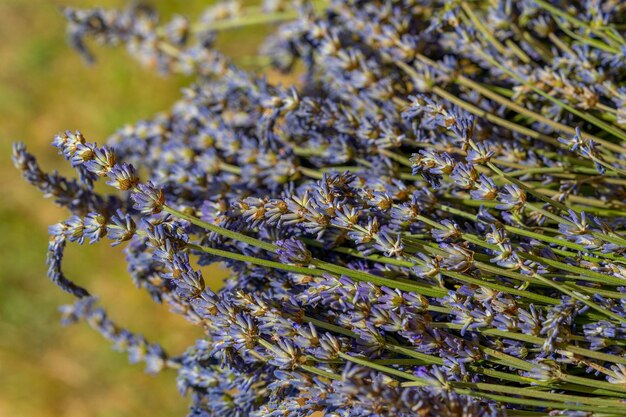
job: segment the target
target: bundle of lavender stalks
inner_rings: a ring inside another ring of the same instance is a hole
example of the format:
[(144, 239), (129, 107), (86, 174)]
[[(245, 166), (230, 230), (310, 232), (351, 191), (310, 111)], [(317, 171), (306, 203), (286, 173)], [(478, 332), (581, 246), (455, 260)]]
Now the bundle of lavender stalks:
[[(210, 6), (197, 23), (177, 15), (165, 23), (145, 5), (118, 10), (64, 8), (70, 43), (90, 61), (89, 40), (125, 48), (143, 64), (162, 72), (192, 74), (196, 78), (171, 109), (119, 130), (102, 145), (76, 130), (57, 134), (52, 143), (77, 172), (76, 179), (42, 171), (23, 144), (15, 144), (13, 161), (26, 180), (71, 212), (68, 219), (49, 227), (48, 278), (79, 300), (62, 308), (65, 323), (84, 320), (150, 372), (174, 369), (180, 392), (191, 397), (189, 416), (585, 416), (626, 416), (626, 3), (620, 0), (522, 1), (333, 0), (329, 1), (268, 1), (260, 7), (232, 1)], [(112, 322), (87, 289), (89, 270), (76, 281), (62, 273), (62, 259), (66, 244), (92, 244), (106, 239), (123, 246), (130, 275), (136, 285), (205, 331), (184, 353), (171, 353)], [(244, 71), (214, 47), (219, 32), (252, 25), (275, 26), (254, 62), (258, 71)], [(222, 262), (230, 274), (218, 293), (206, 288), (200, 267)], [(300, 80), (293, 86), (273, 85), (259, 73), (270, 65)], [(106, 196), (93, 188), (98, 180), (112, 187)]]

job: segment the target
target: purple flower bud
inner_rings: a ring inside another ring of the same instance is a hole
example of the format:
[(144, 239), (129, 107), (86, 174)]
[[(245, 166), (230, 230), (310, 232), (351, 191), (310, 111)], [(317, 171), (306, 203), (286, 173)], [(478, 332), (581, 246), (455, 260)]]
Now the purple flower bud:
[(114, 167), (106, 174), (111, 179), (106, 183), (120, 190), (131, 190), (135, 188), (139, 182), (139, 179), (137, 175), (133, 166), (125, 163), (114, 165)]
[(311, 261), (312, 257), (311, 253), (301, 241), (295, 238), (288, 238), (290, 239), (280, 240), (275, 242), (278, 247), (277, 252), (282, 263), (295, 264), (299, 266), (307, 266)]
[(139, 184), (136, 190), (130, 195), (134, 203), (133, 207), (142, 213), (147, 214), (155, 214), (160, 213), (165, 202), (165, 197), (162, 189), (154, 186), (150, 181), (145, 184)]

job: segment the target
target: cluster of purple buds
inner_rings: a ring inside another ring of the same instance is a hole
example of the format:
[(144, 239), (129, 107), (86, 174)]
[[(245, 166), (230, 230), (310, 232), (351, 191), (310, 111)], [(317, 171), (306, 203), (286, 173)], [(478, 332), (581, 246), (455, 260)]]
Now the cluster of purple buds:
[[(71, 44), (91, 60), (84, 42), (91, 37), (107, 45), (125, 45), (131, 55), (161, 71), (194, 74), (199, 78), (168, 111), (117, 131), (103, 147), (72, 131), (57, 135), (52, 143), (77, 172), (77, 180), (43, 171), (22, 143), (14, 147), (13, 161), (26, 180), (72, 214), (49, 228), (48, 275), (54, 283), (80, 300), (63, 310), (66, 323), (85, 320), (135, 361), (145, 361), (149, 371), (176, 370), (179, 391), (191, 399), (189, 416), (533, 416), (537, 415), (626, 416), (626, 60), (625, 12), (618, 1), (529, 0), (520, 2), (313, 0), (295, 3), (268, 1), (260, 10), (229, 1), (210, 7), (197, 25), (180, 16), (163, 25), (154, 11), (139, 5), (123, 10), (66, 10)], [(94, 244), (105, 238), (124, 247), (131, 279), (153, 297), (204, 330), (203, 336), (177, 357), (112, 323), (87, 290), (62, 272), (66, 244)], [(286, 88), (239, 68), (213, 47), (217, 32), (242, 25), (281, 22), (261, 51), (281, 71), (298, 73), (302, 83)], [(207, 288), (200, 267), (218, 263), (228, 268), (229, 276), (217, 293)], [(94, 187), (100, 179), (117, 191), (104, 195)]]

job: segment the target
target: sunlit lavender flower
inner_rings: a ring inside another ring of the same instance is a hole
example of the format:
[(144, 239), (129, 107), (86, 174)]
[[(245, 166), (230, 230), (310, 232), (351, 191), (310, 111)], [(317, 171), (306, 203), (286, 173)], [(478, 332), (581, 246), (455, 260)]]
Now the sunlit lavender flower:
[(526, 203), (526, 193), (522, 190), (515, 184), (508, 184), (503, 187), (503, 191), (499, 195), (499, 200), (502, 204), (495, 207), (501, 210), (518, 210), (522, 208)]
[(136, 229), (135, 223), (130, 215), (124, 213), (119, 209), (111, 218), (111, 223), (107, 227), (107, 232), (108, 238), (115, 241), (112, 245), (117, 245), (132, 238), (134, 236)]
[(136, 191), (131, 194), (134, 203), (133, 208), (145, 214), (155, 214), (161, 212), (163, 206), (165, 201), (165, 196), (162, 189), (154, 186), (150, 181), (144, 184), (138, 184)]
[(491, 178), (481, 174), (477, 183), (477, 189), (471, 191), (470, 193), (472, 197), (478, 200), (493, 200), (497, 198), (499, 194), (498, 188), (496, 187), (495, 183)]
[(472, 267), (474, 253), (471, 251), (457, 244), (440, 243), (440, 247), (444, 250), (445, 254), (441, 256), (441, 265), (446, 268), (456, 271), (465, 271)]
[(128, 164), (123, 163), (114, 166), (107, 174), (110, 179), (107, 184), (124, 191), (134, 189), (137, 185), (139, 183), (139, 179), (137, 175), (133, 166)]
[(559, 137), (558, 141), (568, 146), (570, 150), (579, 153), (580, 155), (593, 161), (596, 168), (600, 174), (604, 174), (606, 171), (606, 167), (601, 163), (604, 161), (598, 149), (598, 144), (592, 140), (583, 136), (579, 127), (576, 127), (576, 134), (570, 139)]
[(281, 240), (275, 242), (278, 247), (277, 252), (282, 262), (294, 264), (301, 266), (304, 266), (309, 264), (312, 258), (311, 253), (302, 242), (293, 238)]

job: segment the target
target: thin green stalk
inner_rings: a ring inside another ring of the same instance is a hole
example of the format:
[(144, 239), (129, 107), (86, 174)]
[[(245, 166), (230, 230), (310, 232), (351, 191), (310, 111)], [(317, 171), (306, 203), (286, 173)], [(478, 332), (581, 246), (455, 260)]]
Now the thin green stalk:
[[(537, 297), (535, 300), (549, 304), (558, 304), (559, 300), (548, 297), (540, 299), (535, 294), (526, 292), (510, 292), (518, 290), (491, 283), (467, 277), (461, 274), (455, 273), (442, 269), (441, 273), (452, 278), (473, 283), (477, 285), (498, 290), (502, 292), (518, 295), (530, 299), (535, 296)], [(594, 287), (580, 286), (582, 285), (564, 283), (564, 285), (571, 290), (585, 292), (592, 295), (597, 294), (610, 298), (620, 299), (624, 297), (623, 293), (601, 289)], [(546, 274), (545, 277), (549, 277), (560, 278), (579, 281), (589, 281), (595, 283), (607, 281), (578, 275)], [(488, 244), (475, 235), (463, 233), (462, 237), (465, 241), (493, 250), (500, 249), (495, 245)], [(532, 283), (546, 287), (550, 286), (527, 276), (526, 282)], [(626, 283), (615, 277), (615, 282), (609, 282), (609, 285), (624, 285)], [(555, 253), (564, 252), (560, 254), (567, 256), (578, 256), (569, 252), (552, 249)], [(550, 259), (539, 257), (534, 257), (536, 262), (541, 262), (545, 259), (552, 262)], [(517, 255), (524, 259), (529, 259), (524, 252), (519, 252)], [(570, 264), (558, 263), (559, 267), (566, 267)], [(424, 264), (418, 259), (412, 259), (417, 264)], [(386, 263), (384, 259), (377, 261)], [(591, 258), (591, 261), (597, 261), (597, 259)], [(406, 235), (410, 238), (414, 237), (411, 235)], [(417, 244), (424, 244), (421, 241)], [(501, 290), (497, 287), (503, 287)]]
[[(474, 260), (473, 265), (477, 268), (484, 271), (513, 278), (524, 282), (535, 279), (583, 303), (589, 307), (606, 316), (614, 319), (620, 322), (626, 323), (626, 319), (611, 311), (604, 308), (589, 300), (589, 297), (572, 290), (565, 286), (552, 280), (547, 279), (536, 273), (529, 276)], [(519, 295), (529, 299), (536, 297), (536, 295), (527, 291), (512, 289), (508, 287), (482, 281), (476, 280), (476, 284), (489, 288), (498, 286), (497, 290), (511, 293), (515, 292)], [(444, 255), (443, 251), (438, 249), (426, 246), (422, 246), (427, 252), (438, 255)], [(457, 279), (469, 281), (469, 279), (458, 273)], [(451, 272), (442, 270), (441, 274), (448, 274)], [(553, 301), (558, 303), (558, 300)]]
[[(572, 135), (576, 134), (576, 130), (566, 125), (562, 124), (530, 110), (510, 100), (474, 81), (460, 74), (453, 74), (453, 82), (477, 92), (497, 102), (518, 113), (552, 127), (558, 131)], [(605, 148), (620, 153), (624, 152), (624, 148), (611, 142), (585, 132), (582, 134), (600, 144)], [(417, 54), (416, 58), (422, 62), (437, 69), (442, 70), (437, 62), (421, 54)], [(416, 76), (417, 74), (407, 64), (401, 63), (397, 63), (401, 68), (410, 75)], [(553, 139), (549, 143), (562, 148), (567, 148), (567, 146)], [(483, 110), (478, 107), (475, 109)]]
[[(626, 358), (624, 358), (578, 347), (573, 345), (568, 345), (566, 349), (571, 349), (575, 350), (577, 354), (595, 359), (617, 363), (626, 364)], [(508, 332), (504, 332), (496, 329), (492, 329), (482, 330), (480, 329), (476, 331), (487, 334), (493, 334), (502, 337), (510, 337), (514, 339), (542, 346), (546, 339), (537, 338), (530, 336)], [(358, 257), (375, 260), (379, 262), (381, 257), (377, 255), (364, 255), (359, 252), (349, 248), (345, 248), (337, 247), (332, 250)], [(413, 263), (406, 261), (397, 261), (401, 262), (401, 266), (412, 266)], [(462, 329), (462, 325), (454, 325), (450, 324), (448, 328)], [(342, 331), (340, 327), (336, 326), (333, 331), (341, 332)], [(438, 323), (434, 323), (433, 326), (438, 326)], [(435, 306), (430, 306), (429, 311), (430, 309)]]
[[(550, 265), (558, 268), (572, 271), (576, 267), (557, 261), (551, 259), (533, 255), (523, 252), (519, 252), (518, 255), (523, 258), (532, 260), (541, 263), (546, 261), (550, 263)], [(482, 240), (479, 236), (468, 233), (462, 233), (460, 237), (469, 242), (491, 250), (497, 251), (500, 247), (488, 243)], [(419, 214), (416, 218), (432, 226), (441, 230), (447, 230), (445, 227)], [(598, 293), (599, 290), (592, 288), (581, 286), (575, 286), (574, 290), (590, 292), (592, 294)], [(609, 291), (607, 291), (605, 295), (616, 298), (620, 298), (624, 296), (623, 294)], [(609, 283), (616, 285), (626, 284), (626, 281), (615, 278), (615, 280)], [(565, 251), (561, 251), (567, 256), (577, 256), (577, 254)], [(572, 279), (585, 279), (578, 276), (571, 276)], [(588, 271), (587, 269), (581, 268), (577, 271)], [(554, 253), (559, 251), (553, 248)], [(598, 260), (592, 258), (593, 261)], [(563, 277), (561, 274), (559, 277)]]
[(357, 364), (363, 366), (382, 372), (412, 381), (420, 386), (427, 386), (432, 385), (426, 379), (418, 377), (406, 372), (398, 370), (397, 369), (382, 365), (361, 357), (352, 356), (342, 352), (338, 352), (339, 357), (343, 358), (343, 359)]
[(590, 381), (589, 379), (572, 375), (564, 374), (560, 377), (563, 381), (572, 383), (584, 386), (594, 386), (599, 388), (601, 387), (612, 390), (617, 392), (626, 393), (626, 386), (616, 384), (612, 384), (608, 382), (604, 381)]
[[(567, 198), (568, 201), (575, 202), (589, 206), (585, 211), (592, 213), (599, 211), (593, 208), (603, 208), (607, 206), (607, 202), (591, 198), (588, 198), (575, 195), (568, 195)], [(554, 192), (553, 190), (544, 188), (534, 188), (534, 191), (552, 198), (558, 194), (558, 192)], [(621, 217), (626, 216), (626, 211), (616, 211), (616, 215)], [(626, 205), (620, 202), (615, 202), (613, 207), (619, 206), (626, 209)]]
[[(451, 382), (454, 391), (458, 393), (496, 400), (502, 402), (536, 406), (548, 408), (599, 412), (616, 412), (625, 415), (626, 411), (623, 404), (617, 400), (607, 400), (600, 398), (589, 398), (543, 392), (527, 388), (509, 387), (501, 385), (478, 383), (473, 383)], [(481, 389), (488, 391), (510, 394), (541, 399), (546, 399), (550, 401), (537, 401), (499, 395), (493, 395), (478, 391), (475, 389)], [(402, 387), (420, 386), (419, 383), (413, 382), (402, 383)], [(463, 390), (462, 387), (470, 386), (472, 390)], [(612, 405), (615, 407), (603, 407), (608, 405)], [(574, 397), (576, 400), (571, 399), (567, 397)]]
[(313, 260), (311, 264), (321, 269), (335, 274), (347, 276), (358, 281), (369, 282), (376, 285), (386, 286), (390, 288), (413, 292), (423, 295), (433, 297), (441, 297), (448, 293), (444, 290), (433, 287), (428, 287), (416, 284), (402, 282), (370, 274), (360, 271), (352, 270), (348, 268), (317, 260)]
[(400, 290), (413, 292), (427, 296), (434, 297), (441, 297), (445, 295), (446, 291), (438, 288), (421, 286), (416, 284), (398, 281), (331, 264), (323, 261), (313, 260), (311, 265), (315, 265), (318, 269), (297, 266), (248, 256), (218, 249), (192, 244), (186, 245), (195, 250), (226, 258), (250, 263), (261, 266), (307, 275), (318, 276), (322, 276), (325, 272), (329, 272), (340, 275), (345, 275), (353, 279)]
[(620, 129), (619, 129), (604, 122), (598, 118), (588, 113), (582, 112), (554, 97), (528, 82), (522, 77), (495, 60), (491, 57), (482, 51), (478, 50), (477, 52), (481, 57), (508, 74), (513, 78), (536, 93), (573, 114), (591, 123), (597, 127), (607, 132), (624, 141), (626, 141), (626, 133)]
[(527, 64), (528, 64), (533, 61), (532, 60), (521, 47), (516, 44), (512, 39), (507, 39), (503, 42), (505, 42), (505, 46), (511, 50), (521, 61)]
[[(526, 411), (524, 410), (507, 410), (507, 417), (546, 417), (546, 416), (545, 412)], [(587, 417), (598, 417), (597, 415), (592, 413)]]
[(410, 159), (405, 157), (401, 155), (399, 155), (387, 149), (381, 148), (378, 152), (401, 164), (410, 168), (414, 165), (410, 162)]
[[(510, 56), (510, 51), (496, 39), (493, 35), (491, 30), (484, 26), (478, 17), (474, 14), (472, 10), (469, 6), (465, 1), (461, 1), (460, 5), (476, 28), (494, 47), (499, 53), (505, 56)], [(463, 18), (464, 16), (461, 14)]]
[[(560, 301), (551, 297), (544, 296), (539, 294), (535, 294), (529, 291), (520, 290), (503, 285), (484, 280), (485, 279), (478, 279), (452, 271), (441, 268), (440, 272), (441, 274), (459, 281), (487, 288), (509, 294), (518, 296), (533, 301), (552, 305), (556, 305), (560, 304)], [(421, 265), (425, 264), (416, 257), (414, 260), (416, 264)]]
[(536, 38), (531, 34), (527, 31), (522, 29), (514, 22), (510, 22), (511, 29), (516, 36), (521, 39), (525, 41), (536, 53), (546, 63), (551, 63), (554, 57), (551, 48)]
[(334, 380), (342, 380), (342, 376), (326, 371), (322, 370), (316, 367), (307, 365), (298, 365), (298, 367), (304, 370), (314, 374)]
[(549, 258), (540, 257), (530, 254), (524, 253), (523, 256), (528, 259), (540, 263), (544, 263), (550, 266), (577, 274), (584, 275), (595, 278), (607, 284), (616, 285), (622, 285), (626, 284), (625, 280), (618, 278), (609, 276), (598, 272), (572, 265), (549, 259)]
[(224, 258), (250, 263), (256, 265), (306, 275), (317, 276), (321, 276), (325, 273), (322, 270), (296, 266), (249, 256), (232, 252), (222, 250), (195, 244), (188, 243), (187, 247), (194, 250), (210, 254)]
[[(342, 380), (341, 376), (331, 372), (320, 369), (316, 367), (304, 364), (298, 364), (297, 366), (302, 369), (311, 373), (334, 380)], [(258, 343), (269, 351), (275, 353), (276, 347), (269, 342), (264, 339), (258, 338)]]
[(482, 390), (535, 398), (549, 400), (561, 401), (569, 403), (577, 403), (583, 405), (593, 405), (606, 406), (625, 407), (623, 411), (626, 411), (626, 404), (620, 400), (604, 398), (583, 397), (565, 394), (562, 394), (532, 390), (527, 387), (516, 387), (478, 382), (476, 383), (452, 382), (453, 386), (473, 388)]
[[(604, 37), (605, 35), (602, 31), (592, 27), (586, 22), (579, 19), (565, 11), (559, 8), (554, 6), (548, 2), (544, 0), (535, 0), (536, 4), (553, 14), (553, 15), (558, 16), (578, 27), (589, 31), (597, 36)], [(619, 49), (614, 52), (619, 54)]]
[[(472, 330), (488, 336), (494, 336), (500, 338), (506, 338), (520, 341), (538, 346), (542, 346), (545, 342), (543, 338), (507, 330), (508, 331), (492, 328), (477, 328)], [(601, 361), (626, 365), (626, 357), (608, 354), (601, 352), (584, 348), (574, 345), (569, 344), (562, 346), (563, 352), (571, 352), (576, 354), (582, 356)], [(437, 322), (429, 325), (434, 328), (442, 328), (452, 330), (461, 330), (464, 326), (461, 324)], [(616, 388), (620, 388), (616, 384), (610, 384)], [(625, 386), (623, 392), (626, 392)]]
[[(564, 218), (558, 216), (540, 207), (535, 204), (528, 203), (523, 207), (530, 207), (531, 209), (556, 222), (556, 223), (571, 226), (576, 226), (573, 222)], [(625, 238), (614, 233), (604, 233), (593, 231), (591, 231), (590, 234), (595, 237), (603, 241), (621, 246), (626, 246), (626, 238)]]
[(514, 171), (510, 171), (506, 173), (509, 177), (518, 177), (527, 175), (540, 174), (558, 173), (569, 172), (573, 172), (569, 166), (567, 170), (563, 167), (528, 167), (524, 168)]
[(444, 360), (436, 356), (424, 354), (416, 351), (410, 348), (402, 346), (390, 344), (386, 344), (385, 349), (392, 352), (400, 354), (417, 359), (426, 361), (431, 364), (440, 365), (444, 365)]
[[(509, 182), (516, 185), (525, 191), (531, 194), (537, 198), (552, 206), (561, 210), (567, 212), (568, 207), (557, 201), (549, 198), (545, 196), (540, 193), (536, 192), (530, 187), (529, 187), (523, 182), (515, 178), (511, 177), (506, 174), (491, 162), (487, 162), (487, 166), (492, 169), (495, 173), (505, 179)], [(472, 143), (473, 147), (475, 145)]]
[(557, 402), (544, 401), (531, 399), (514, 398), (495, 394), (484, 393), (467, 389), (456, 389), (456, 393), (502, 402), (507, 402), (507, 403), (552, 409), (557, 409), (581, 411), (602, 412), (601, 417), (609, 417), (604, 413), (619, 413), (620, 416), (625, 415), (623, 410), (618, 410), (610, 408), (600, 408), (597, 406), (581, 406)]
[[(279, 23), (284, 21), (293, 20), (299, 17), (299, 10), (294, 10), (271, 12), (265, 11), (259, 7), (250, 7), (245, 9), (245, 11), (243, 15), (221, 20), (216, 20), (212, 22), (195, 24), (191, 26), (191, 31), (195, 33), (210, 31), (221, 31), (233, 29), (237, 29), (250, 26), (274, 23)], [(311, 4), (314, 10), (319, 12), (323, 10), (329, 5), (328, 1), (313, 0)], [(156, 33), (165, 34), (165, 29), (159, 28)]]
[(538, 274), (533, 274), (532, 276), (546, 284), (551, 286), (558, 290), (583, 303), (589, 307), (593, 309), (602, 314), (612, 318), (617, 321), (622, 323), (626, 323), (626, 319), (615, 313), (609, 310), (604, 308), (593, 302), (589, 299), (590, 297), (571, 290), (564, 285), (558, 284), (554, 281), (546, 278)]
[[(569, 155), (552, 152), (539, 149), (533, 149), (537, 154), (551, 159), (557, 160), (572, 167), (573, 171), (577, 168), (583, 168), (587, 170), (586, 172), (597, 173), (597, 171), (591, 161), (574, 158)], [(445, 146), (440, 146), (436, 144), (425, 142), (412, 143), (412, 146), (421, 147), (457, 154), (465, 157), (468, 154), (460, 148)], [(491, 160), (493, 162), (497, 165), (500, 165), (521, 170), (528, 169), (530, 168), (526, 165), (514, 163), (509, 161), (496, 158)], [(617, 173), (609, 172), (600, 178), (611, 176), (617, 176)], [(475, 169), (479, 170), (482, 168), (488, 171), (487, 169), (481, 165), (477, 165)]]
[(477, 116), (484, 118), (494, 124), (530, 137), (558, 147), (560, 143), (557, 139), (528, 128), (521, 126), (488, 112), (479, 107), (458, 98), (452, 94), (439, 87), (435, 86), (431, 88), (433, 92), (442, 98)]
[(275, 253), (278, 247), (274, 245), (238, 232), (232, 231), (215, 225), (204, 221), (198, 218), (175, 209), (167, 205), (163, 205), (163, 210), (168, 213), (176, 217), (186, 220), (195, 225), (228, 238), (235, 240)]
[[(381, 285), (406, 291), (412, 291), (426, 296), (439, 297), (445, 295), (445, 291), (435, 288), (430, 288), (410, 283), (406, 283), (343, 267), (319, 260), (315, 259), (310, 262), (311, 264), (323, 270), (347, 276), (355, 280), (369, 282), (376, 285)], [(193, 216), (189, 215), (165, 205), (164, 204), (163, 210), (173, 215), (186, 220), (194, 224), (221, 235), (229, 238), (234, 239), (275, 253), (278, 248), (274, 245), (237, 232), (232, 231), (203, 221)], [(222, 251), (224, 255), (231, 252)], [(310, 271), (312, 269), (304, 268)]]
[[(458, 196), (453, 196), (445, 193), (441, 198), (451, 202), (455, 202), (470, 207), (479, 207), (484, 206), (490, 208), (494, 208), (501, 204), (500, 202), (491, 200), (476, 200), (468, 198), (462, 198)], [(591, 212), (598, 215), (609, 216), (622, 216), (624, 212), (608, 209), (604, 210), (591, 208), (577, 205), (572, 205), (568, 207), (573, 209), (577, 212)], [(539, 211), (542, 207), (532, 203), (525, 204), (531, 208), (531, 209)], [(547, 220), (552, 220), (557, 224), (561, 222), (555, 220), (552, 216), (549, 217), (544, 214), (543, 215), (549, 218)], [(545, 226), (543, 230), (547, 230)]]
[[(552, 280), (546, 278), (539, 274), (535, 273), (530, 276), (551, 287), (579, 301), (598, 312), (619, 322), (626, 323), (626, 319), (611, 311), (606, 309), (590, 300), (589, 297), (572, 290), (565, 286)], [(482, 270), (524, 281), (530, 279), (527, 276), (511, 271), (506, 270), (476, 261), (474, 263), (476, 267)], [(530, 256), (529, 259), (533, 260)]]
[[(478, 30), (496, 49), (499, 53), (505, 56), (510, 56), (510, 52), (527, 65), (531, 62), (531, 58), (510, 39), (505, 40), (506, 46), (502, 44), (482, 22), (479, 17), (475, 14), (470, 6), (465, 1), (461, 2), (461, 6), (471, 21)], [(465, 18), (462, 14), (461, 18)]]
[[(533, 301), (553, 305), (561, 304), (559, 300), (554, 298), (533, 293), (529, 291), (520, 290), (503, 285), (475, 278), (442, 268), (440, 272), (442, 275), (447, 276), (456, 280), (467, 283), (522, 297)], [(422, 261), (416, 258), (409, 261), (396, 259), (374, 255), (366, 256), (355, 250), (348, 248), (333, 248), (332, 250), (354, 256), (394, 265), (406, 267), (412, 267), (418, 265), (425, 265)], [(531, 277), (527, 277), (523, 275), (519, 274), (515, 277), (524, 277), (529, 281), (533, 281)], [(442, 297), (446, 295), (446, 291), (441, 289), (441, 294), (437, 297)], [(302, 240), (309, 244), (315, 244), (309, 239)], [(587, 288), (582, 288), (576, 287), (576, 289), (587, 290)], [(590, 287), (588, 291), (594, 291)]]
[(533, 293), (529, 291), (520, 290), (503, 285), (497, 284), (481, 279), (475, 279), (459, 273), (441, 270), (442, 274), (450, 277), (459, 281), (469, 283), (481, 287), (483, 287), (498, 291), (502, 293), (514, 295), (533, 301), (551, 305), (556, 305), (560, 304), (559, 300), (554, 298)]
[(571, 56), (575, 56), (575, 54), (573, 50), (553, 32), (552, 32), (548, 34), (548, 39), (552, 42), (563, 52)]
[(295, 146), (291, 148), (295, 155), (304, 157), (317, 156), (324, 156), (326, 151), (324, 147), (310, 148), (304, 148)]
[[(626, 388), (607, 382), (578, 377), (570, 377), (565, 375), (563, 381), (573, 384), (575, 386), (565, 385), (558, 385), (555, 389), (581, 390), (578, 386), (584, 388), (593, 386), (597, 388), (592, 393), (607, 395), (613, 395), (626, 392)], [(421, 353), (407, 347), (386, 343), (384, 348), (388, 351), (410, 357), (428, 364), (444, 365), (443, 359), (436, 356)], [(528, 335), (495, 329), (475, 329), (483, 334), (512, 339), (538, 345), (542, 345), (546, 340)], [(616, 363), (626, 363), (626, 358), (590, 350), (571, 345), (565, 346), (566, 352), (572, 352), (582, 356), (587, 356), (598, 360)], [(486, 354), (498, 358), (496, 362), (503, 365), (529, 371), (533, 369), (533, 365), (492, 349), (481, 347)], [(359, 338), (356, 334), (347, 329), (304, 315), (303, 320), (311, 323), (318, 327), (353, 338)], [(500, 378), (504, 376), (502, 372), (473, 365), (470, 365), (470, 369), (486, 375)], [(432, 323), (431, 327), (460, 330), (463, 326), (450, 323)], [(508, 380), (520, 382), (534, 382), (531, 379), (510, 374)], [(589, 392), (588, 388), (583, 392)]]
[(298, 169), (302, 174), (310, 178), (321, 180), (323, 177), (323, 173), (318, 170), (300, 166)]
[[(562, 145), (559, 141), (552, 137), (501, 118), (486, 111), (479, 107), (461, 99), (441, 88), (436, 86), (432, 86), (431, 91), (443, 99), (447, 100), (470, 113), (483, 118), (494, 124), (519, 133), (534, 139), (540, 140), (544, 142), (558, 147)], [(413, 78), (419, 81), (419, 74), (409, 65), (401, 61), (394, 63)]]
[(599, 40), (592, 38), (588, 36), (579, 35), (569, 28), (563, 22), (556, 20), (558, 28), (568, 36), (581, 44), (588, 45), (606, 52), (613, 54), (619, 54), (619, 49), (618, 49)]
[[(589, 250), (583, 246), (569, 241), (556, 238), (547, 235), (516, 227), (507, 225), (502, 225), (506, 230), (517, 235), (528, 237), (541, 241), (554, 244), (576, 250), (583, 253), (589, 252)], [(478, 221), (477, 216), (450, 206), (439, 204), (436, 206), (443, 211), (470, 219), (474, 221)], [(603, 275), (602, 282), (614, 285), (626, 285), (626, 282), (614, 277)], [(605, 258), (615, 261), (620, 259), (620, 257), (610, 254), (597, 253), (598, 258)], [(577, 254), (567, 254), (571, 256), (577, 256)]]
[[(474, 365), (468, 365), (469, 369), (477, 373), (502, 380), (523, 384), (535, 384), (533, 388), (541, 387), (546, 389), (572, 391), (601, 396), (605, 396), (623, 398), (623, 393), (587, 386), (570, 383), (544, 383), (527, 377), (519, 376), (515, 373), (505, 372)], [(432, 364), (432, 360), (416, 359), (390, 358), (392, 359), (374, 359), (370, 361), (376, 365), (389, 366), (387, 365), (408, 366), (416, 366), (428, 364)], [(319, 360), (313, 357), (312, 360)], [(598, 401), (605, 401), (603, 398)], [(405, 375), (397, 375), (402, 377)]]
[(241, 175), (241, 168), (237, 166), (225, 163), (226, 162), (220, 162), (218, 166), (219, 166), (219, 169), (225, 172), (226, 172), (237, 175)]
[[(505, 98), (500, 95), (485, 88), (483, 86), (464, 76), (458, 74), (457, 79), (458, 84), (472, 89), (478, 92), (482, 95), (495, 101), (522, 115), (534, 120), (552, 127), (561, 133), (573, 135), (577, 133), (575, 129), (561, 123), (555, 121), (530, 110), (512, 101)], [(586, 132), (580, 132), (583, 136), (588, 138), (601, 145), (605, 148), (620, 153), (624, 151), (624, 148), (609, 141), (605, 140)]]
[[(604, 407), (608, 405), (613, 406), (618, 410), (623, 405), (615, 400), (595, 398), (588, 398), (570, 395), (560, 394), (531, 390), (527, 388), (507, 387), (493, 384), (479, 383), (471, 383), (447, 382), (448, 387), (443, 387), (428, 379), (419, 377), (412, 374), (379, 364), (365, 358), (352, 356), (339, 351), (339, 356), (346, 360), (384, 373), (402, 378), (412, 382), (403, 383), (402, 386), (417, 386), (421, 387), (430, 386), (437, 386), (446, 389), (450, 389), (464, 394), (481, 397), (489, 395), (475, 390), (480, 389), (547, 400), (557, 401), (548, 403), (531, 400), (525, 400), (527, 405), (535, 405), (539, 407), (546, 407), (562, 409), (583, 409), (587, 410), (587, 405), (602, 405), (604, 410), (613, 410), (612, 408)], [(520, 399), (514, 397), (504, 396), (500, 396), (499, 401), (506, 402), (517, 403)], [(575, 402), (582, 405), (572, 405), (571, 402)], [(468, 387), (472, 389), (466, 390), (464, 389)], [(593, 406), (588, 408), (592, 410)], [(568, 401), (567, 405), (564, 401)], [(626, 408), (622, 409), (626, 412)]]

